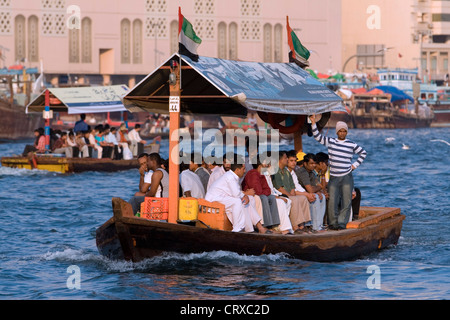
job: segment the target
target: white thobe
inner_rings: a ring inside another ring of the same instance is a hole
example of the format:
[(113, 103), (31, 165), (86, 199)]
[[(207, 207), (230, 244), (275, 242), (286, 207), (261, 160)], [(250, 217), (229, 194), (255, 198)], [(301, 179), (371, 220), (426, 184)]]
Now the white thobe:
[[(284, 199), (281, 199), (277, 198), (276, 201), (280, 219), (280, 223), (279, 227), (281, 231), (289, 230), (289, 233), (293, 233), (292, 225), (290, 221), (289, 215), (290, 213), (292, 200), (288, 199), (290, 198), (283, 197)], [(271, 190), (271, 194), (277, 196), (281, 196), (281, 192), (274, 188), (270, 174), (266, 171), (264, 172), (264, 176)], [(285, 198), (287, 201), (285, 203)]]
[(213, 168), (208, 181), (207, 189), (206, 191), (210, 190), (209, 189), (216, 180), (217, 180), (226, 172), (223, 166), (217, 166)]
[(216, 201), (225, 205), (225, 210), (228, 218), (233, 226), (232, 232), (239, 232), (245, 230), (246, 232), (250, 232), (254, 231), (253, 225), (254, 227), (261, 219), (253, 206), (249, 202), (246, 206), (241, 202), (244, 195), (239, 184), (239, 177), (231, 170), (222, 175), (221, 177), (212, 183), (209, 187), (205, 196), (205, 200), (212, 202)]
[(190, 191), (191, 195), (191, 197), (195, 198), (199, 198), (203, 199), (205, 196), (205, 191), (202, 183), (198, 175), (187, 168), (186, 170), (182, 171), (180, 175), (180, 182), (183, 193), (183, 194), (188, 191)]
[(140, 136), (138, 131), (135, 130), (137, 129), (133, 129), (128, 133), (128, 137), (130, 141), (130, 149), (133, 155), (133, 156), (137, 156), (138, 148), (138, 143), (142, 140)]

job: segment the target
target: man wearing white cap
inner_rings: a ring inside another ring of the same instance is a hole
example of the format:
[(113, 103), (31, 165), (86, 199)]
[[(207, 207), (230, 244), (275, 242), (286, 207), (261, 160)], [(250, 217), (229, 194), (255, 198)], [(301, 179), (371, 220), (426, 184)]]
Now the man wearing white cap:
[[(329, 228), (334, 230), (345, 229), (350, 216), (350, 210), (352, 202), (352, 193), (354, 185), (352, 173), (364, 160), (367, 154), (363, 148), (351, 140), (346, 139), (348, 131), (348, 127), (346, 123), (341, 121), (337, 122), (336, 129), (337, 139), (324, 136), (318, 132), (315, 120), (315, 115), (310, 116), (314, 138), (320, 143), (328, 148), (330, 171), (330, 179), (328, 185), (329, 200), (328, 203), (328, 220)], [(358, 154), (358, 159), (352, 163), (354, 154)], [(342, 205), (340, 211), (338, 208), (340, 201)]]

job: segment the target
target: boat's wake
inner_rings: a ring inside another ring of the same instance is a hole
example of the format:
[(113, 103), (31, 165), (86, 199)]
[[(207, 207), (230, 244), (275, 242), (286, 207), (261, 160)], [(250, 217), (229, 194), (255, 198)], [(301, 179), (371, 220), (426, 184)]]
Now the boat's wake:
[(96, 253), (73, 249), (65, 249), (61, 251), (48, 252), (40, 256), (41, 259), (49, 261), (56, 261), (73, 264), (78, 266), (95, 264), (105, 269), (110, 272), (146, 272), (163, 273), (169, 270), (178, 270), (190, 268), (197, 269), (201, 267), (218, 265), (222, 264), (233, 265), (237, 265), (270, 264), (276, 262), (284, 261), (289, 259), (288, 255), (283, 253), (258, 256), (246, 255), (240, 255), (236, 253), (225, 251), (218, 251), (199, 253), (182, 254), (178, 253), (164, 253), (161, 255), (138, 262), (133, 262), (122, 260), (116, 260), (108, 258)]
[(45, 170), (33, 169), (35, 170), (24, 169), (5, 167), (0, 167), (0, 177), (5, 176), (28, 176), (43, 175), (47, 175), (51, 174), (52, 175), (56, 175), (55, 173)]

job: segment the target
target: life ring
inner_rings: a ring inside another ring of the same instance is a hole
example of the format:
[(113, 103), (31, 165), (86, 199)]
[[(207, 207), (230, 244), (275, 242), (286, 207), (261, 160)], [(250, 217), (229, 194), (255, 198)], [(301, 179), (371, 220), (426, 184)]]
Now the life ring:
[[(289, 116), (284, 114), (279, 114), (269, 113), (258, 111), (257, 113), (261, 120), (265, 122), (270, 124), (273, 128), (277, 129), (282, 133), (288, 134), (289, 133), (293, 133), (297, 131), (302, 131), (302, 133), (307, 131), (308, 127), (310, 128), (310, 124), (306, 124), (306, 115), (298, 115), (296, 121), (293, 126), (285, 127), (279, 124), (283, 121)], [(324, 128), (331, 116), (331, 112), (327, 112), (322, 114), (321, 118), (316, 124), (319, 131), (320, 131)]]
[(271, 113), (268, 113), (268, 121), (271, 126), (275, 129), (278, 129), (280, 133), (286, 134), (290, 134), (296, 132), (301, 131), (302, 128), (305, 122), (306, 116), (304, 115), (297, 115), (293, 125), (291, 126), (284, 126), (279, 123), (283, 121), (288, 117), (288, 115), (284, 115)]

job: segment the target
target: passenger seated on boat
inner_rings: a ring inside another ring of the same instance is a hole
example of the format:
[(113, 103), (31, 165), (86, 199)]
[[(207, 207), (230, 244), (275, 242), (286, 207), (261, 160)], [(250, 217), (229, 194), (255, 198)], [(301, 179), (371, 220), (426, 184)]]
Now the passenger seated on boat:
[[(92, 148), (97, 151), (97, 158), (100, 159), (102, 158), (103, 148), (98, 144), (96, 139), (95, 138), (96, 134), (97, 136), (97, 129), (93, 128), (95, 129), (88, 130), (87, 137), (89, 142), (88, 146)], [(92, 156), (93, 158), (93, 155)]]
[(116, 138), (120, 147), (122, 148), (122, 158), (126, 158), (124, 156), (127, 152), (126, 150), (130, 151), (129, 150), (129, 143), (130, 143), (128, 139), (128, 129), (127, 129), (125, 124), (123, 123), (122, 123), (119, 128), (116, 135)]
[(329, 196), (327, 191), (327, 187), (330, 176), (330, 172), (328, 164), (329, 158), (327, 154), (323, 152), (320, 152), (315, 155), (316, 163), (315, 173), (316, 173), (319, 180), (319, 182), (326, 197), (327, 200)]
[(103, 126), (99, 124), (96, 128), (96, 133), (95, 138), (97, 143), (103, 150), (102, 154), (102, 158), (111, 158), (112, 153), (114, 145), (113, 144), (106, 141), (104, 136), (105, 132)]
[(121, 158), (121, 154), (119, 148), (118, 142), (116, 137), (117, 129), (114, 127), (109, 128), (109, 125), (105, 125), (105, 131), (106, 131), (105, 135), (105, 139), (107, 142), (112, 144), (114, 149), (111, 156), (112, 159), (118, 160)]
[(211, 174), (209, 178), (208, 183), (207, 189), (217, 180), (231, 168), (231, 161), (227, 161), (227, 155), (224, 155), (222, 159), (222, 164), (221, 164), (214, 162), (213, 168), (211, 170)]
[(285, 196), (289, 198), (292, 201), (290, 215), (290, 219), (294, 232), (303, 232), (308, 231), (304, 224), (312, 220), (311, 219), (309, 201), (307, 197), (303, 195), (296, 195), (295, 190), (295, 186), (291, 175), (287, 167), (288, 159), (286, 151), (279, 151), (279, 157), (278, 170), (272, 177), (272, 181), (275, 188)]
[[(288, 153), (288, 169), (292, 177), (295, 187), (295, 193), (298, 195), (303, 195), (307, 197), (310, 203), (311, 223), (305, 224), (312, 227), (313, 232), (325, 231), (324, 222), (324, 218), (326, 210), (326, 200), (324, 195), (320, 196), (317, 193), (309, 192), (303, 188), (303, 186), (299, 183), (297, 175), (295, 172), (296, 167), (298, 158), (295, 150), (293, 150)], [(307, 163), (309, 158), (306, 154), (303, 164)]]
[(154, 171), (151, 178), (151, 185), (149, 190), (146, 194), (146, 196), (151, 197), (162, 197), (167, 198), (169, 195), (169, 177), (167, 171), (161, 167), (162, 163), (162, 159), (159, 153), (150, 153), (147, 158), (149, 171), (150, 170)]
[[(162, 160), (158, 153), (152, 153), (148, 156), (144, 153), (139, 155), (140, 171), (140, 188), (139, 193), (131, 198), (129, 202), (132, 206), (134, 215), (140, 210), (140, 204), (144, 201), (145, 197), (161, 197), (168, 198), (169, 194), (169, 177), (167, 171), (161, 168)], [(147, 173), (145, 173), (145, 162), (147, 166)], [(141, 179), (143, 183), (141, 186)]]
[(204, 162), (200, 153), (193, 153), (191, 157), (191, 160), (189, 165), (189, 169), (193, 172), (199, 177), (204, 189), (205, 193), (207, 189), (208, 183), (210, 176), (209, 172), (205, 169), (202, 165)]
[(199, 198), (203, 199), (205, 196), (205, 190), (199, 176), (193, 171), (199, 166), (194, 164), (193, 160), (191, 158), (190, 163), (186, 164), (184, 163), (180, 164), (180, 170), (181, 172), (179, 178), (181, 188), (182, 192), (182, 196), (187, 197)]
[(169, 164), (168, 159), (165, 159), (161, 158), (161, 168), (165, 170), (165, 171), (169, 173)]
[[(132, 206), (134, 214), (140, 210), (140, 205), (144, 200), (147, 193), (150, 189), (151, 184), (151, 180), (153, 172), (149, 167), (148, 158), (148, 153), (143, 153), (138, 156), (139, 170), (140, 177), (139, 184), (139, 189), (129, 201)], [(161, 187), (159, 187), (156, 194), (161, 194)]]
[(243, 193), (239, 184), (239, 178), (243, 176), (245, 172), (245, 167), (243, 159), (240, 161), (235, 161), (230, 165), (230, 169), (225, 173), (210, 186), (205, 196), (205, 200), (212, 202), (216, 201), (224, 204), (227, 216), (233, 227), (232, 232), (253, 232), (255, 227), (257, 228), (259, 233), (271, 233), (271, 231), (262, 226), (260, 217), (253, 206), (251, 206), (249, 196)]
[(90, 157), (89, 156), (89, 149), (83, 136), (84, 136), (84, 131), (79, 131), (77, 133), (76, 132), (75, 141), (81, 154), (78, 154), (84, 158)]
[(262, 161), (262, 167), (263, 165), (262, 173), (271, 191), (271, 194), (276, 197), (277, 207), (280, 219), (280, 223), (279, 228), (282, 234), (292, 234), (294, 233), (291, 222), (289, 217), (291, 209), (291, 205), (292, 201), (288, 197), (284, 197), (281, 192), (274, 188), (271, 175), (275, 172), (275, 169), (270, 161), (264, 160), (268, 157), (264, 157)]
[(128, 134), (128, 138), (130, 142), (130, 149), (132, 152), (133, 156), (137, 156), (139, 154), (139, 150), (142, 149), (143, 151), (143, 147), (147, 142), (141, 138), (139, 133), (141, 129), (141, 128), (140, 124), (136, 124), (134, 128)]
[(44, 132), (45, 132), (43, 128), (39, 128), (35, 130), (34, 131), (35, 141), (33, 145), (26, 145), (22, 154), (22, 156), (26, 156), (31, 152), (45, 153), (45, 136)]
[(59, 154), (64, 153), (67, 158), (72, 158), (73, 154), (73, 149), (67, 143), (67, 133), (62, 131), (61, 136), (61, 137), (57, 139), (54, 143), (52, 147), (52, 153)]
[(79, 157), (79, 153), (80, 151), (77, 144), (76, 143), (74, 132), (71, 129), (67, 134), (67, 145), (72, 148), (72, 153), (73, 157)]
[[(265, 177), (261, 173), (263, 166), (259, 158), (255, 159), (256, 163), (252, 164), (253, 169), (250, 170), (246, 173), (242, 183), (242, 189), (244, 192), (249, 189), (253, 189), (255, 194), (254, 197), (259, 197), (261, 205), (263, 222), (262, 222), (264, 227), (268, 228), (277, 227), (280, 223), (280, 218), (277, 205), (276, 199), (274, 195), (272, 195), (271, 191), (267, 183)], [(257, 200), (256, 203), (260, 203)]]

